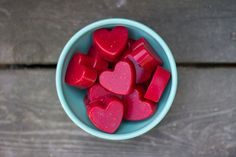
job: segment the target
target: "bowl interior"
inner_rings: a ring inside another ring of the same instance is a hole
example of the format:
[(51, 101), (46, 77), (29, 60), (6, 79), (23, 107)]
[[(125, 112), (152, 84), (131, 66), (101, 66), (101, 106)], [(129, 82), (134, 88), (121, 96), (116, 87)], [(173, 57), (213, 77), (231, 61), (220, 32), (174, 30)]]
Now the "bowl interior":
[[(65, 74), (67, 67), (68, 63), (73, 55), (76, 51), (87, 53), (88, 50), (92, 43), (92, 32), (96, 29), (92, 29), (87, 31), (82, 35), (76, 39), (76, 41), (69, 48), (67, 53), (61, 71), (62, 69), (61, 81), (62, 91), (65, 100), (68, 105), (69, 109), (73, 112), (75, 120), (73, 120), (74, 122), (79, 121), (90, 129), (96, 132), (101, 132), (101, 134), (106, 134), (99, 130), (92, 124), (88, 118), (83, 101), (84, 96), (87, 90), (82, 90), (67, 85), (64, 81)], [(155, 114), (151, 117), (145, 120), (136, 122), (124, 121), (121, 125), (117, 132), (113, 135), (115, 136), (129, 133), (134, 132), (143, 128), (150, 123), (160, 115), (165, 107), (171, 88), (172, 84), (172, 80), (170, 80), (166, 89), (159, 103), (157, 104), (158, 108)], [(163, 66), (171, 72), (171, 66), (167, 56), (163, 48), (151, 35), (137, 27), (136, 26), (120, 24), (109, 24), (101, 26), (108, 28), (114, 27), (116, 25), (123, 25), (129, 29), (129, 37), (133, 39), (137, 39), (141, 37), (146, 38), (161, 58), (163, 62)], [(98, 29), (99, 27), (95, 28)]]

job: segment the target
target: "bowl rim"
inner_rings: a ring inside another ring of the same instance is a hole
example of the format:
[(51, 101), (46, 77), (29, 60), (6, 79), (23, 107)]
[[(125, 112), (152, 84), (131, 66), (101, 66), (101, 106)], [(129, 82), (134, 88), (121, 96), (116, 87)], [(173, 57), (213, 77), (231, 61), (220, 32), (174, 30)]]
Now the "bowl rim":
[[(104, 19), (96, 21), (84, 27), (73, 35), (66, 44), (61, 53), (57, 63), (56, 74), (56, 88), (58, 97), (63, 108), (66, 113), (73, 122), (83, 130), (88, 133), (92, 135), (103, 139), (114, 140), (121, 140), (130, 139), (141, 135), (147, 132), (153, 128), (160, 123), (165, 116), (169, 110), (172, 104), (176, 94), (177, 86), (177, 70), (174, 58), (169, 48), (162, 38), (153, 30), (147, 26), (139, 22), (133, 20), (120, 18), (110, 18), (108, 19)], [(65, 59), (67, 55), (68, 51), (75, 42), (79, 38), (84, 34), (92, 29), (97, 29), (95, 28), (101, 27), (105, 25), (111, 25), (109, 24), (126, 25), (135, 27), (140, 29), (144, 31), (151, 36), (155, 41), (159, 43), (164, 50), (170, 63), (171, 74), (172, 80), (171, 78), (172, 83), (169, 96), (163, 109), (160, 113), (152, 122), (148, 124), (144, 127), (138, 130), (131, 132), (123, 134), (110, 134), (91, 128), (85, 124), (81, 121), (79, 119), (70, 108), (65, 98), (62, 88), (62, 84), (63, 80), (61, 76), (62, 76), (62, 71)]]

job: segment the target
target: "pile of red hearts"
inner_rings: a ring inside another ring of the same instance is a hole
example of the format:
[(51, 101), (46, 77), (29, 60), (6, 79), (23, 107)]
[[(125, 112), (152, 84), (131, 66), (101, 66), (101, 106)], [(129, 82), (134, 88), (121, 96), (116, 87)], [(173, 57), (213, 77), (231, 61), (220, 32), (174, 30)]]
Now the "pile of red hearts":
[(143, 120), (153, 115), (157, 109), (156, 104), (160, 99), (165, 89), (170, 78), (170, 72), (161, 67), (162, 62), (148, 42), (143, 37), (135, 41), (128, 38), (128, 28), (121, 26), (115, 26), (112, 30), (104, 28), (99, 29), (93, 32), (93, 43), (87, 55), (79, 52), (74, 54), (68, 65), (65, 78), (65, 82), (70, 85), (83, 89), (87, 88), (87, 94), (84, 99), (89, 119), (98, 129), (108, 133), (114, 133), (119, 127), (123, 119), (125, 120), (134, 121)]

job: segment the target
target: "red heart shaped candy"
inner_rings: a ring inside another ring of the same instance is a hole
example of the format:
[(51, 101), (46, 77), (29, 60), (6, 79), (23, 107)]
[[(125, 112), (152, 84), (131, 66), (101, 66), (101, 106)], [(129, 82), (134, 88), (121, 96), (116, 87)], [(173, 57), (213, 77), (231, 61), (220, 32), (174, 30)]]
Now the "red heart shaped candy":
[(149, 85), (145, 94), (144, 97), (145, 98), (154, 102), (158, 102), (160, 99), (165, 89), (170, 78), (170, 72), (160, 66), (158, 66)]
[(109, 91), (110, 91), (117, 94), (125, 95), (131, 92), (132, 92), (134, 86), (135, 80), (135, 73), (133, 65), (128, 61), (119, 61), (115, 66), (115, 67), (114, 71), (105, 71), (100, 74), (99, 81), (102, 86)]
[(137, 121), (138, 120), (143, 120), (149, 117), (155, 113), (156, 109), (156, 104), (150, 101), (146, 100), (143, 99), (144, 92), (142, 88), (140, 87), (138, 87), (134, 89), (133, 94), (132, 92), (131, 94), (124, 96), (123, 102), (124, 101), (125, 112), (124, 113), (124, 119), (127, 120)]
[(76, 64), (85, 65), (91, 67), (91, 58), (87, 56), (87, 55), (80, 52), (76, 52), (72, 57), (69, 64), (70, 64), (71, 67), (73, 63), (73, 66), (76, 66)]
[(128, 40), (128, 29), (122, 26), (116, 26), (111, 30), (103, 28), (96, 30), (93, 34), (93, 42), (95, 46), (99, 51), (100, 56), (108, 61), (112, 62), (117, 61), (122, 52), (125, 48)]
[(79, 64), (72, 59), (68, 65), (65, 77), (65, 82), (70, 85), (73, 86), (78, 87), (83, 89), (92, 86), (95, 82), (97, 78), (97, 72), (94, 70), (83, 65)]
[(109, 133), (113, 133), (117, 130), (121, 123), (123, 116), (124, 108), (122, 103), (119, 99), (112, 97), (107, 99), (106, 100), (103, 105), (101, 102), (95, 102), (92, 104), (89, 105), (92, 106), (88, 108), (88, 115), (91, 122), (99, 129), (105, 132)]
[(103, 103), (104, 99), (105, 98), (108, 96), (115, 96), (115, 94), (110, 92), (103, 87), (98, 83), (89, 88), (87, 93), (87, 97), (90, 102), (97, 101), (102, 101)]
[[(99, 72), (106, 70), (108, 67), (108, 62), (104, 60), (98, 55), (87, 55), (80, 52), (76, 52), (78, 53), (75, 53), (70, 61), (71, 64), (79, 64), (84, 65), (88, 67), (93, 68)], [(93, 51), (95, 50), (90, 50)]]
[(94, 69), (98, 70), (98, 72), (101, 72), (108, 69), (108, 62), (101, 58), (98, 53), (96, 49), (93, 47), (91, 47), (88, 53), (88, 54), (91, 59), (90, 58), (90, 63), (89, 63), (91, 67), (96, 68)]

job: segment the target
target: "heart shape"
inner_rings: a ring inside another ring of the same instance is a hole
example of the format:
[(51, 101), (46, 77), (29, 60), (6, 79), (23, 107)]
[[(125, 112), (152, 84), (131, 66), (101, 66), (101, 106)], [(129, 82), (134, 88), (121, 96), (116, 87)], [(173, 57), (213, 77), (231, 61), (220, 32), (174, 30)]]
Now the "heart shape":
[(98, 83), (94, 85), (88, 89), (87, 95), (88, 99), (90, 102), (97, 101), (102, 101), (102, 103), (104, 99), (109, 96), (115, 96), (115, 94), (110, 92), (103, 87)]
[(95, 46), (99, 51), (100, 56), (105, 59), (111, 62), (113, 62), (117, 60), (126, 46), (128, 39), (128, 29), (122, 26), (116, 26), (111, 30), (105, 29), (107, 28), (103, 28), (96, 30), (93, 34), (93, 41)]
[(95, 82), (97, 78), (97, 71), (93, 69), (86, 66), (82, 65), (72, 62), (70, 62), (67, 68), (65, 78), (65, 82), (69, 85), (77, 87), (83, 89), (87, 88), (93, 85)]
[(91, 58), (90, 61), (90, 66), (97, 70), (99, 72), (101, 72), (108, 69), (108, 62), (101, 58), (98, 53), (96, 49), (93, 47), (91, 47), (88, 52), (88, 57)]
[(114, 93), (116, 94), (125, 95), (130, 93), (133, 89), (135, 81), (135, 73), (133, 65), (128, 61), (119, 61), (115, 66), (115, 67), (114, 71), (105, 71), (100, 74), (99, 81), (102, 86), (109, 91)]
[(127, 120), (137, 121), (138, 120), (143, 120), (149, 117), (155, 113), (156, 109), (156, 104), (150, 101), (146, 100), (143, 99), (144, 90), (140, 87), (136, 87), (132, 93), (123, 97), (125, 98), (123, 99), (125, 108), (124, 119)]
[(100, 66), (101, 65), (99, 61), (96, 62), (96, 64), (93, 60), (93, 58), (86, 55), (82, 53), (78, 52), (72, 56), (72, 57), (67, 67), (65, 78), (65, 82), (70, 85), (73, 86), (84, 89), (85, 88), (87, 88), (93, 85), (95, 82), (97, 78), (97, 73), (96, 68)]
[[(123, 116), (124, 108), (122, 103), (119, 99), (112, 97), (111, 97), (107, 99), (106, 100), (103, 105), (101, 102), (95, 102), (92, 104), (90, 106), (88, 113), (90, 121), (99, 129), (105, 132), (109, 133), (113, 133), (117, 130), (121, 123)], [(105, 107), (104, 105), (105, 103)]]

